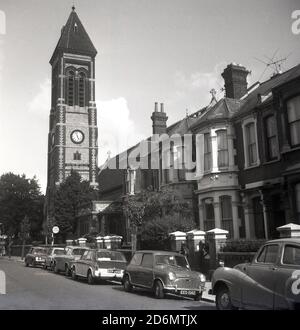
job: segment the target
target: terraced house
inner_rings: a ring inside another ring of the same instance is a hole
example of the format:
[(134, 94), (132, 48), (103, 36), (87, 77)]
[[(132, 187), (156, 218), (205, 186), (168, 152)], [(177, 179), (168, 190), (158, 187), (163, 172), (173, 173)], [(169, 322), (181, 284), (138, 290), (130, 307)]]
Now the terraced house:
[[(276, 73), (268, 80), (262, 83), (258, 82), (248, 88), (247, 83), (248, 70), (241, 65), (229, 64), (222, 74), (225, 84), (225, 96), (217, 101), (212, 90), (212, 99), (209, 105), (168, 127), (166, 113), (162, 104), (160, 110), (157, 103), (151, 117), (153, 130), (153, 134), (166, 134), (170, 136), (192, 134), (193, 140), (191, 158), (195, 165), (193, 169), (173, 166), (179, 158), (181, 162), (185, 157), (178, 157), (179, 152), (184, 154), (184, 148), (171, 141), (169, 152), (171, 161), (169, 168), (163, 168), (161, 159), (164, 152), (159, 152), (160, 160), (158, 169), (125, 168), (113, 170), (105, 169), (99, 174), (100, 199), (114, 205), (117, 201), (121, 206), (124, 195), (135, 193), (151, 185), (155, 189), (163, 189), (167, 187), (181, 191), (185, 199), (190, 201), (196, 228), (206, 231), (216, 227), (228, 230), (230, 238), (276, 238), (276, 227), (291, 222), (300, 224), (300, 64), (283, 73)], [(123, 233), (129, 232), (120, 208), (107, 213), (103, 210), (99, 217), (107, 224), (107, 233), (115, 233), (116, 228), (124, 228)], [(116, 155), (118, 159), (139, 146), (136, 145), (121, 155)], [(149, 157), (148, 153), (139, 157)]]

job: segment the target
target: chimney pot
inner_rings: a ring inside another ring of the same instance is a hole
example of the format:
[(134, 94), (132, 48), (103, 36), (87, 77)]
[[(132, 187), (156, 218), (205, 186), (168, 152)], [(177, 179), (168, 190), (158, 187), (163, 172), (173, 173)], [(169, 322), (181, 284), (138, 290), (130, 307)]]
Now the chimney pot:
[(155, 104), (154, 111), (157, 112), (158, 112), (158, 102), (155, 102)]
[(162, 103), (161, 102), (160, 107), (161, 112), (164, 112), (164, 103)]

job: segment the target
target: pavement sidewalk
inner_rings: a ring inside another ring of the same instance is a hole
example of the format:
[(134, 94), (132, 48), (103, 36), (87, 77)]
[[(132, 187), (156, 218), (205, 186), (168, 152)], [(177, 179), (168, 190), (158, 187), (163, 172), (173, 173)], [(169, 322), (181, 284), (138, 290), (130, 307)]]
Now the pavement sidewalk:
[(24, 262), (24, 258), (22, 261), (21, 257), (15, 256), (11, 256), (10, 258), (7, 256), (0, 256), (0, 260), (3, 259), (12, 261), (19, 262), (23, 263)]

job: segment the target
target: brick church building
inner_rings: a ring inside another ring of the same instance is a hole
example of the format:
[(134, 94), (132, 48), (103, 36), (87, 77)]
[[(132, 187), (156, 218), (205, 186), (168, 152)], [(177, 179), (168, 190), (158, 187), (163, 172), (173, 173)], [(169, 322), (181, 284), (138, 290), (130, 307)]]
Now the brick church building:
[(53, 199), (55, 190), (73, 170), (77, 171), (83, 179), (89, 181), (92, 187), (98, 188), (97, 175), (98, 142), (97, 111), (95, 100), (95, 58), (98, 53), (73, 7), (65, 26), (62, 27), (59, 40), (50, 60), (52, 72), (51, 107), (49, 119), (48, 146), (48, 160), (47, 185), (45, 211), (45, 219), (47, 223), (53, 216)]

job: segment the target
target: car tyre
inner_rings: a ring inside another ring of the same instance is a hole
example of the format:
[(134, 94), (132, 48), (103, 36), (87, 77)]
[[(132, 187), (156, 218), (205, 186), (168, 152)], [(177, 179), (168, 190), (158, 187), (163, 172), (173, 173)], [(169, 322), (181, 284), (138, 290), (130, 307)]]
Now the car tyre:
[(124, 279), (123, 286), (125, 291), (127, 292), (131, 292), (132, 290), (133, 289), (129, 279), (129, 277), (127, 274)]
[(67, 264), (66, 266), (65, 264), (65, 276), (68, 277), (70, 276), (70, 271)]
[(164, 293), (163, 286), (161, 282), (162, 281), (157, 280), (156, 282), (155, 280), (154, 287), (154, 295), (156, 299), (163, 299), (164, 297)]
[(216, 297), (216, 306), (218, 310), (230, 310), (237, 309), (232, 305), (230, 292), (228, 288), (224, 286), (217, 290)]
[(76, 274), (76, 270), (74, 266), (71, 271), (71, 276), (73, 280), (77, 280), (77, 278), (78, 278)]
[(59, 270), (56, 263), (55, 263), (54, 267), (54, 271), (57, 275), (59, 272)]
[(25, 261), (25, 267), (28, 267), (29, 265), (28, 261)]
[(92, 274), (91, 270), (89, 270), (87, 276), (87, 281), (89, 285), (93, 285), (95, 282), (95, 280)]
[(202, 292), (198, 293), (197, 293), (194, 298), (195, 301), (200, 301), (202, 298)]

